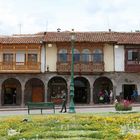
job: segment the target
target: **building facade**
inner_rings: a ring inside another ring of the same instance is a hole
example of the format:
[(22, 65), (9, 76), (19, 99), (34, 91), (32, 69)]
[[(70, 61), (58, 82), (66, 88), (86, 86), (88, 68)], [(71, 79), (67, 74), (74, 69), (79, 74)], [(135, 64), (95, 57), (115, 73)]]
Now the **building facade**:
[[(51, 101), (56, 103), (56, 104), (61, 102), (61, 91), (65, 90), (67, 94), (67, 101), (69, 102), (70, 79), (71, 65), (71, 36), (70, 32), (45, 32), (32, 35), (25, 35), (9, 36), (0, 38), (0, 107), (11, 106), (19, 106), (24, 107), (28, 101), (37, 102), (44, 102)], [(110, 103), (109, 98), (110, 92), (113, 91), (113, 98), (124, 99), (131, 100), (133, 89), (137, 89), (140, 94), (140, 73), (139, 75), (140, 68), (140, 38), (140, 33), (130, 33), (108, 32), (75, 32), (76, 37), (74, 47), (74, 102), (77, 104), (87, 104)], [(102, 95), (104, 96), (104, 100), (100, 100)]]

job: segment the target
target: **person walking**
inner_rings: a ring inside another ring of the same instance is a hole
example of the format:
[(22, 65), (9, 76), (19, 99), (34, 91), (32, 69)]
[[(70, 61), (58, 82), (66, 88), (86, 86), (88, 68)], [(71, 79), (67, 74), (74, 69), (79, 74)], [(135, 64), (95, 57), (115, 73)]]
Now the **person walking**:
[(110, 91), (110, 96), (109, 94), (110, 100), (110, 104), (113, 104), (114, 100), (112, 99), (114, 98), (112, 88)]
[(61, 114), (64, 108), (64, 113), (68, 112), (67, 111), (66, 104), (66, 94), (64, 90), (62, 92), (62, 98), (63, 102), (62, 103), (62, 107), (60, 112)]
[(131, 100), (134, 102), (136, 102), (138, 97), (138, 93), (136, 89), (133, 89), (132, 95), (131, 96)]

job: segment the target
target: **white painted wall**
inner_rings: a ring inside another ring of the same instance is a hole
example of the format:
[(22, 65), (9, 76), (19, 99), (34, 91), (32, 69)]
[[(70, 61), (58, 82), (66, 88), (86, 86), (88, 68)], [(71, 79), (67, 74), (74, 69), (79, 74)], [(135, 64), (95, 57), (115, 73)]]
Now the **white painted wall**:
[(113, 54), (114, 56), (113, 49), (113, 45), (106, 44), (104, 47), (104, 67), (106, 72), (110, 72), (114, 71), (114, 58)]
[(46, 59), (45, 55), (46, 51), (45, 53), (45, 47), (43, 45), (41, 48), (41, 72), (44, 73), (45, 71), (45, 61), (46, 63), (45, 59)]
[(115, 71), (119, 71), (117, 72), (121, 71), (124, 71), (124, 67), (125, 63), (124, 64), (125, 59), (124, 61), (125, 58), (124, 47), (123, 45), (115, 45), (114, 48), (115, 64)]
[[(48, 65), (49, 68), (49, 71), (56, 71), (56, 67), (57, 57), (57, 48), (55, 44), (52, 44), (52, 46), (50, 48), (47, 44), (46, 47), (46, 69)], [(47, 69), (46, 70), (47, 72)]]

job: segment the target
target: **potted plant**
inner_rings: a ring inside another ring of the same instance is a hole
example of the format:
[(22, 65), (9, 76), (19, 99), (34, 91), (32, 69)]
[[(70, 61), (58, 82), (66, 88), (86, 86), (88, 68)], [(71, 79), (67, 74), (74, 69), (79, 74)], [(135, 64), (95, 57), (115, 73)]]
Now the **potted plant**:
[(123, 100), (119, 102), (116, 100), (115, 101), (115, 107), (116, 111), (128, 111), (132, 110), (132, 106), (130, 101), (126, 100)]

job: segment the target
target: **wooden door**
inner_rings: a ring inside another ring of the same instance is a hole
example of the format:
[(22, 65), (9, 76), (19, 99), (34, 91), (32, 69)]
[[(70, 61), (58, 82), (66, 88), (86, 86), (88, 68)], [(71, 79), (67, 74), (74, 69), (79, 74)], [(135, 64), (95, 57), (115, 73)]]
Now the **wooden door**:
[(44, 100), (43, 88), (41, 87), (33, 87), (32, 92), (32, 102), (43, 102)]

